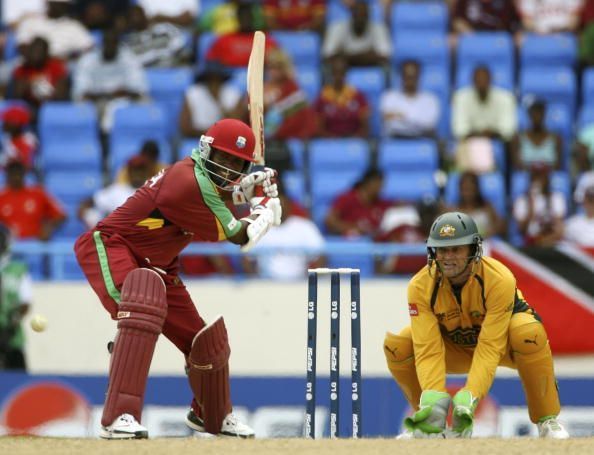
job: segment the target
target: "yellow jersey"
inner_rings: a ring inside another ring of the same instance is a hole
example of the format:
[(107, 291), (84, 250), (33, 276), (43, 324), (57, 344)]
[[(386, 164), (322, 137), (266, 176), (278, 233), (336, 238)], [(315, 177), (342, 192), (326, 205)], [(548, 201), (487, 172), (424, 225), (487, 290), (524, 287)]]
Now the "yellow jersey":
[(469, 349), (472, 354), (472, 361), (465, 388), (471, 391), (475, 396), (482, 397), (487, 393), (492, 384), (498, 364), (508, 349), (508, 330), (512, 314), (519, 312), (530, 312), (539, 320), (537, 315), (524, 299), (521, 292), (516, 286), (516, 279), (510, 270), (500, 262), (490, 257), (484, 257), (475, 265), (474, 272), (462, 287), (454, 287), (433, 268), (431, 274), (427, 265), (411, 279), (408, 288), (408, 301), (417, 374), (422, 390), (445, 390), (446, 371), (444, 337), (460, 348)]

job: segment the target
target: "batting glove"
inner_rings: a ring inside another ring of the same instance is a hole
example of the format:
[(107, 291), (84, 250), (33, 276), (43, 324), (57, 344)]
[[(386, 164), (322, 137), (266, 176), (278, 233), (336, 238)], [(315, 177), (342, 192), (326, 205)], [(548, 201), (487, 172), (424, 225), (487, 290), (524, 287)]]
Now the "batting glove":
[(410, 417), (405, 419), (404, 424), (407, 429), (412, 432), (415, 438), (423, 438), (437, 436), (443, 437), (446, 426), (446, 420), (450, 405), (451, 399), (450, 395), (446, 392), (441, 392), (428, 390), (422, 392), (420, 400), (419, 410)]
[(456, 437), (469, 438), (472, 436), (474, 416), (474, 412), (478, 403), (478, 398), (474, 397), (470, 391), (462, 389), (456, 393), (453, 399), (452, 430)]
[(258, 206), (258, 201), (251, 201), (258, 197), (267, 197), (271, 198), (278, 197), (278, 188), (276, 182), (277, 173), (274, 169), (266, 167), (263, 170), (251, 173), (241, 179), (238, 185), (234, 186), (233, 197), (233, 202), (237, 205), (245, 204), (249, 202), (252, 207)]
[[(240, 249), (243, 252), (248, 252), (252, 247), (258, 243), (261, 238), (265, 235), (273, 224), (275, 214), (270, 208), (263, 206), (258, 206), (251, 211), (251, 215), (257, 215), (256, 219), (248, 218), (250, 217), (241, 219), (248, 222), (247, 232), (248, 240)], [(274, 201), (279, 199), (270, 199)]]

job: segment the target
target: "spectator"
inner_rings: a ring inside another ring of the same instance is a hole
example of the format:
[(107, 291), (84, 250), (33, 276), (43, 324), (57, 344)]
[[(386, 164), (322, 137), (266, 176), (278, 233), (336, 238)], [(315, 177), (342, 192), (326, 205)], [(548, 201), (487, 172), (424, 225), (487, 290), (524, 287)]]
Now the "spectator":
[(181, 29), (170, 23), (160, 23), (150, 24), (142, 7), (138, 5), (134, 5), (129, 9), (127, 17), (129, 32), (125, 39), (125, 43), (128, 47), (138, 58), (145, 67), (152, 67), (156, 66), (165, 67), (170, 67), (180, 65), (188, 62), (189, 56), (189, 50), (186, 46), (186, 39)]
[(247, 108), (244, 104), (244, 100), (241, 93), (234, 85), (227, 83), (232, 76), (226, 68), (215, 61), (207, 63), (197, 75), (194, 84), (187, 88), (182, 109), (180, 115), (180, 129), (183, 136), (199, 138), (208, 128), (218, 120), (224, 118), (239, 118)]
[(143, 8), (149, 18), (151, 23), (167, 22), (182, 27), (190, 27), (196, 22), (199, 12), (200, 0), (138, 0), (137, 4)]
[(260, 277), (272, 279), (287, 280), (296, 280), (305, 277), (309, 267), (320, 267), (324, 265), (324, 258), (318, 254), (310, 254), (294, 251), (283, 251), (284, 248), (321, 249), (326, 244), (323, 236), (313, 221), (296, 213), (294, 209), (294, 204), (279, 187), (279, 196), (282, 208), (282, 222), (280, 226), (272, 228), (254, 249), (254, 251), (269, 250), (277, 250), (274, 254), (268, 253), (258, 256), (245, 258), (244, 265), (246, 272), (252, 274), (257, 273)]
[(300, 31), (307, 30), (322, 33), (325, 24), (326, 12), (326, 1), (322, 0), (263, 0), (264, 15), (269, 30), (279, 30)]
[(473, 87), (460, 88), (453, 94), (452, 109), (452, 128), (454, 136), (458, 139), (463, 139), (474, 136), (478, 136), (509, 141), (517, 129), (517, 110), (515, 97), (510, 91), (492, 86), (490, 70), (485, 66), (478, 66), (473, 72)]
[[(214, 6), (200, 16), (198, 28), (200, 32), (210, 32), (219, 35), (232, 34), (240, 31), (240, 25), (238, 17), (238, 9), (244, 0), (231, 0)], [(260, 4), (252, 3), (252, 15), (253, 25), (255, 30), (262, 30), (266, 28)]]
[(567, 32), (572, 33), (576, 33), (580, 20), (580, 14), (585, 0), (517, 0), (517, 7), (521, 18), (523, 29), (528, 32), (543, 34)]
[(579, 47), (579, 57), (583, 65), (588, 66), (594, 66), (594, 0), (585, 0), (580, 19), (581, 29)]
[(378, 170), (373, 168), (366, 171), (360, 180), (355, 183), (351, 189), (337, 197), (333, 203), (325, 219), (325, 226), (330, 234), (339, 235), (347, 237), (368, 236), (374, 237), (379, 231), (380, 224), (386, 210), (390, 207), (391, 203), (381, 198), (381, 192), (384, 181), (383, 174)]
[(538, 246), (552, 246), (563, 237), (563, 221), (567, 211), (564, 195), (551, 189), (550, 178), (550, 168), (540, 165), (532, 168), (530, 172), (530, 186), (527, 192), (519, 197), (514, 203), (513, 214), (518, 226), (520, 233), (524, 236), (524, 240), (527, 245)]
[(71, 4), (71, 0), (47, 0), (46, 15), (36, 15), (25, 18), (19, 24), (16, 30), (16, 40), (19, 46), (29, 44), (37, 37), (43, 37), (49, 44), (49, 52), (51, 56), (67, 60), (75, 58), (84, 52), (92, 48), (94, 44), (93, 38), (87, 29), (78, 21), (69, 17), (69, 12)]
[(12, 29), (16, 29), (21, 21), (31, 16), (44, 15), (46, 8), (46, 0), (3, 0), (0, 4), (0, 16), (4, 25)]
[(527, 108), (531, 126), (523, 132), (514, 136), (511, 145), (511, 154), (513, 162), (513, 167), (517, 170), (526, 170), (535, 164), (542, 164), (550, 167), (554, 169), (561, 169), (561, 159), (562, 143), (559, 135), (548, 130), (545, 125), (546, 109), (546, 105), (544, 101), (535, 101)]
[(266, 57), (264, 91), (265, 133), (267, 138), (283, 140), (291, 138), (307, 139), (313, 135), (316, 129), (315, 114), (308, 104), (306, 95), (299, 87), (295, 79), (294, 69), (289, 57), (284, 52), (277, 49), (269, 52)]
[[(206, 61), (216, 61), (223, 65), (231, 67), (246, 67), (248, 63), (252, 45), (254, 31), (256, 30), (254, 14), (252, 5), (248, 4), (240, 4), (237, 8), (237, 17), (239, 24), (239, 31), (226, 34), (218, 37), (206, 53)], [(269, 34), (266, 38), (265, 49), (267, 53), (279, 47), (273, 37)]]
[(4, 166), (9, 162), (15, 160), (19, 161), (24, 164), (27, 170), (31, 170), (34, 165), (34, 160), (38, 145), (37, 138), (33, 132), (29, 130), (31, 119), (31, 114), (28, 108), (20, 105), (14, 105), (4, 110), (0, 117), (2, 121), (2, 129), (5, 134), (1, 137), (1, 144), (0, 165)]
[(147, 91), (147, 83), (145, 73), (139, 60), (127, 49), (120, 45), (119, 36), (114, 29), (104, 32), (102, 47), (82, 57), (79, 61), (74, 73), (73, 96), (74, 100), (87, 100), (95, 102), (100, 114), (102, 128), (105, 132), (110, 130), (113, 122), (113, 113), (117, 108), (135, 100), (139, 100)]
[(594, 171), (583, 175), (578, 184), (574, 195), (574, 199), (578, 207), (577, 213), (566, 220), (564, 235), (565, 239), (582, 247), (589, 248), (594, 248)]
[(579, 172), (584, 172), (594, 170), (594, 121), (586, 124), (578, 131), (576, 145), (576, 164)]
[[(147, 161), (148, 171), (149, 177), (155, 175), (168, 166), (168, 164), (159, 161), (160, 152), (158, 144), (153, 140), (148, 140), (143, 143), (138, 154)], [(128, 163), (121, 169), (120, 169), (116, 177), (115, 181), (120, 184), (131, 184), (129, 164)]]
[(369, 106), (364, 94), (353, 86), (346, 83), (347, 62), (342, 56), (336, 56), (331, 62), (331, 82), (323, 87), (319, 96), (314, 105), (318, 118), (318, 128), (317, 135), (323, 137), (346, 137), (350, 136), (361, 137), (367, 137), (369, 129)]
[(26, 186), (25, 181), (26, 167), (18, 161), (12, 161), (6, 167), (6, 186), (0, 193), (0, 223), (6, 224), (18, 239), (36, 239), (45, 241), (50, 239), (54, 232), (66, 219), (66, 215), (61, 205), (40, 186)]
[(32, 297), (32, 280), (25, 263), (12, 260), (10, 251), (11, 243), (11, 235), (9, 230), (5, 225), (0, 225), (0, 278), (2, 285), (2, 291), (0, 298), (0, 370), (26, 370), (26, 359), (24, 349), (24, 335), (21, 323), (23, 318), (29, 310)]
[(510, 33), (514, 33), (519, 29), (520, 19), (515, 5), (513, 0), (486, 1), (482, 0), (456, 0), (453, 11), (452, 24), (452, 28), (455, 33), (468, 33), (486, 31), (505, 31)]
[(494, 236), (500, 236), (505, 234), (506, 228), (505, 220), (499, 215), (491, 203), (484, 198), (480, 188), (478, 175), (471, 172), (464, 172), (460, 175), (459, 182), (459, 200), (452, 207), (448, 207), (446, 211), (457, 211), (465, 213), (473, 218), (477, 226), (480, 235), (484, 239)]
[(329, 24), (322, 46), (322, 56), (326, 59), (330, 59), (338, 54), (342, 54), (347, 59), (349, 66), (387, 66), (392, 50), (390, 32), (385, 24), (371, 20), (369, 14), (369, 5), (363, 1), (356, 1), (350, 9), (351, 13), (351, 19)]
[(24, 100), (34, 107), (38, 108), (46, 101), (63, 100), (68, 98), (68, 74), (66, 66), (60, 59), (49, 57), (47, 40), (41, 38), (35, 38), (24, 50), (24, 61), (14, 69), (12, 78), (13, 94), (15, 98)]
[(78, 212), (78, 216), (85, 224), (88, 229), (92, 228), (101, 220), (121, 205), (139, 188), (153, 175), (151, 163), (143, 156), (139, 154), (134, 156), (128, 160), (126, 167), (127, 179), (126, 183), (116, 182), (95, 192), (93, 196), (81, 202)]
[(382, 116), (383, 126), (383, 132), (384, 136), (401, 137), (411, 137), (434, 136), (440, 114), (440, 103), (436, 96), (429, 92), (419, 90), (420, 64), (412, 59), (401, 63), (401, 90), (389, 89), (382, 94), (379, 108)]
[(126, 14), (131, 2), (130, 0), (74, 0), (74, 11), (76, 16), (88, 30), (104, 31), (115, 27), (119, 32), (124, 32), (126, 28)]

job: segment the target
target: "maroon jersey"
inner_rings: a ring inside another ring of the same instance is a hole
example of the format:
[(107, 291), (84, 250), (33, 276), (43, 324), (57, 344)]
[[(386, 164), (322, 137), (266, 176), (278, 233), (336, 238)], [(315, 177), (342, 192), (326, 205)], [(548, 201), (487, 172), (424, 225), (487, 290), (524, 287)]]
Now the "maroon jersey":
[(198, 162), (197, 151), (192, 156), (184, 159), (165, 169), (150, 179), (140, 188), (121, 206), (97, 225), (95, 229), (108, 236), (118, 234), (125, 240), (131, 250), (138, 258), (145, 259), (153, 266), (166, 269), (174, 266), (178, 255), (192, 240), (214, 242), (224, 240), (236, 234), (241, 228), (241, 224), (227, 208), (216, 188)]

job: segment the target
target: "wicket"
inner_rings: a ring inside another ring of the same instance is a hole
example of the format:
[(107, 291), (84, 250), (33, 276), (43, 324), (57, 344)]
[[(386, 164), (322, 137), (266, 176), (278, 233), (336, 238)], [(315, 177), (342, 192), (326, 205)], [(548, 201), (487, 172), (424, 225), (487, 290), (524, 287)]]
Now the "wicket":
[(340, 274), (350, 274), (351, 320), (351, 376), (352, 438), (360, 438), (362, 430), (361, 409), (361, 346), (360, 323), (360, 269), (340, 268), (334, 269), (324, 268), (308, 269), (308, 310), (307, 343), (306, 406), (305, 427), (305, 437), (315, 439), (316, 376), (317, 332), (317, 303), (318, 275), (330, 274), (331, 287), (330, 292), (330, 438), (339, 438), (340, 370), (339, 365), (340, 343)]

